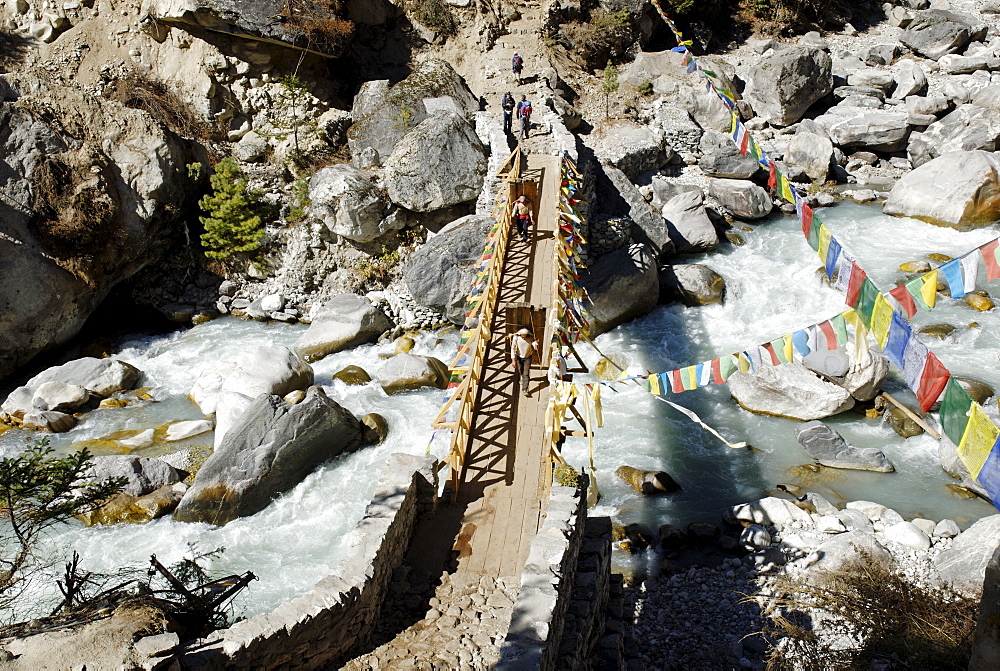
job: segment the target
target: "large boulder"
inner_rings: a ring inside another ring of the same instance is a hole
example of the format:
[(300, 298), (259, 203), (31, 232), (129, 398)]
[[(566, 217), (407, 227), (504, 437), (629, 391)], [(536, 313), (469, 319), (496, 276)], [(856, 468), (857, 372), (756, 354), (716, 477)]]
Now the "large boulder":
[(486, 152), (472, 125), (461, 116), (453, 112), (444, 112), (425, 119), (398, 142), (387, 160), (383, 180), (390, 199), (395, 203), (415, 212), (430, 212), (475, 199), (481, 190), (487, 166)]
[(793, 137), (789, 144), (784, 157), (784, 161), (789, 170), (789, 177), (794, 178), (804, 175), (813, 181), (820, 182), (826, 181), (834, 152), (833, 144), (827, 136), (807, 131), (799, 130)]
[(253, 398), (261, 394), (274, 394), (283, 396), (295, 390), (304, 389), (314, 382), (314, 370), (296, 354), (286, 347), (274, 345), (257, 345), (249, 348), (238, 360), (219, 362), (208, 366), (201, 371), (189, 395), (206, 416), (216, 413), (220, 395), (227, 392), (236, 393)]
[(188, 194), (185, 161), (190, 161), (180, 140), (149, 114), (85, 92), (82, 88), (51, 86), (28, 71), (1, 76), (0, 86), (5, 92), (0, 103), (0, 195), (3, 238), (0, 242), (0, 359), (0, 378), (7, 375), (40, 352), (61, 345), (74, 336), (114, 287), (157, 259)]
[(100, 483), (116, 478), (125, 478), (125, 484), (121, 491), (132, 496), (141, 497), (165, 486), (180, 482), (187, 474), (158, 459), (135, 456), (93, 456), (92, 466), (86, 475), (87, 479)]
[(819, 545), (813, 554), (818, 560), (809, 568), (826, 572), (838, 572), (850, 564), (855, 564), (861, 560), (863, 550), (867, 560), (881, 566), (886, 569), (891, 569), (894, 565), (893, 555), (883, 546), (879, 543), (873, 534), (858, 530), (852, 530), (835, 536)]
[(714, 251), (718, 247), (719, 237), (714, 225), (709, 217), (704, 204), (704, 193), (699, 189), (679, 192), (661, 205), (661, 214), (667, 223), (670, 237), (677, 253), (697, 253)]
[(834, 143), (841, 147), (852, 148), (864, 147), (871, 150), (889, 152), (900, 150), (905, 147), (910, 130), (908, 112), (902, 111), (884, 110), (842, 105), (838, 105), (815, 119), (816, 123), (826, 129)]
[(704, 174), (710, 177), (741, 179), (747, 179), (753, 176), (760, 168), (758, 161), (751, 155), (741, 155), (730, 137), (722, 133), (713, 131), (707, 131), (701, 137), (699, 147), (702, 154), (698, 164)]
[(418, 304), (432, 308), (442, 313), (455, 324), (464, 324), (467, 298), (477, 274), (477, 264), (481, 257), (487, 236), (495, 222), (490, 216), (470, 215), (451, 222), (408, 257), (403, 269), (403, 279), (411, 294)]
[(592, 326), (596, 334), (604, 333), (621, 324), (649, 313), (655, 308), (658, 302), (659, 285), (656, 261), (649, 247), (643, 244), (632, 244), (603, 256), (590, 266), (581, 276), (581, 281), (591, 301), (585, 306)]
[[(479, 102), (449, 63), (439, 59), (427, 59), (418, 64), (410, 75), (391, 87), (381, 87), (363, 90), (364, 96), (360, 106), (363, 114), (356, 112), (354, 121), (347, 133), (349, 147), (355, 163), (359, 162), (365, 150), (372, 149), (383, 163), (388, 163), (388, 159), (400, 139), (432, 114), (435, 107), (435, 99), (448, 98), (468, 116), (479, 110)], [(426, 102), (430, 100), (430, 111)]]
[[(106, 397), (116, 392), (134, 389), (142, 378), (142, 372), (131, 364), (112, 358), (101, 359), (86, 357), (49, 368), (33, 377), (24, 385), (13, 390), (0, 407), (0, 414), (19, 419), (23, 418), (25, 414), (37, 410), (61, 410), (61, 407), (44, 407), (56, 402), (55, 397), (50, 395), (58, 388), (49, 383), (55, 383), (62, 390), (61, 395), (69, 394), (79, 399), (83, 395), (80, 390), (87, 392), (87, 396)], [(70, 410), (80, 407), (87, 399), (71, 404)]]
[(950, 584), (959, 591), (973, 598), (978, 598), (982, 591), (986, 567), (997, 547), (1000, 536), (1000, 515), (992, 515), (980, 519), (954, 539), (952, 547), (940, 553), (935, 560), (939, 575), (942, 581)]
[(894, 467), (878, 448), (858, 448), (851, 445), (839, 434), (824, 423), (817, 421), (809, 421), (796, 428), (796, 439), (811, 457), (824, 466), (836, 468), (882, 472), (894, 472)]
[(972, 228), (989, 224), (1000, 219), (1000, 160), (992, 153), (978, 150), (950, 152), (934, 159), (906, 174), (894, 185), (884, 206), (884, 213), (913, 217), (935, 224), (963, 228)]
[(433, 357), (415, 355), (403, 352), (393, 356), (376, 372), (376, 377), (385, 392), (389, 395), (427, 387), (446, 388), (450, 377), (447, 365)]
[(981, 31), (985, 35), (985, 26), (981, 29), (978, 23), (970, 17), (944, 10), (930, 9), (915, 12), (913, 18), (900, 37), (900, 41), (914, 52), (922, 56), (935, 60), (945, 55), (958, 52), (973, 39), (979, 39), (978, 35)]
[(673, 156), (673, 150), (665, 150), (663, 138), (656, 135), (647, 125), (643, 125), (627, 120), (613, 120), (597, 124), (593, 131), (587, 137), (587, 144), (599, 159), (609, 163), (620, 170), (632, 180), (643, 173), (657, 170), (668, 162)]
[(716, 199), (737, 218), (748, 220), (760, 219), (769, 215), (773, 208), (773, 203), (766, 190), (752, 182), (744, 180), (718, 179), (709, 179), (709, 194)]
[(315, 361), (329, 354), (376, 340), (380, 335), (391, 327), (391, 321), (365, 297), (352, 294), (342, 294), (334, 297), (320, 308), (313, 317), (309, 328), (299, 337), (294, 346), (296, 353), (307, 361)]
[(734, 399), (745, 409), (756, 414), (772, 415), (807, 421), (831, 416), (850, 409), (854, 406), (854, 400), (848, 391), (834, 384), (821, 379), (799, 363), (789, 363), (777, 366), (761, 365), (753, 372), (736, 372), (729, 379), (729, 390)]
[(785, 526), (795, 522), (810, 522), (810, 513), (799, 507), (792, 501), (775, 497), (767, 497), (759, 500), (734, 506), (723, 511), (723, 520), (731, 524), (753, 524)]
[(648, 245), (658, 259), (665, 259), (675, 250), (670, 235), (670, 228), (660, 213), (647, 202), (638, 189), (621, 170), (609, 165), (598, 166), (597, 175), (597, 205), (594, 220), (604, 220), (627, 218), (632, 221), (632, 238), (638, 242)]
[(393, 228), (398, 228), (398, 218), (385, 219), (390, 204), (383, 194), (364, 173), (347, 164), (340, 164), (322, 168), (309, 179), (310, 214), (322, 220), (328, 231), (356, 242), (370, 242)]
[(774, 125), (787, 126), (801, 119), (810, 106), (831, 92), (833, 85), (831, 56), (822, 50), (810, 47), (796, 46), (779, 50), (749, 70), (745, 78), (747, 83), (743, 96), (750, 103), (757, 115)]
[(908, 157), (915, 168), (951, 151), (962, 151), (983, 150), (991, 152), (996, 150), (1000, 141), (1000, 111), (984, 108), (970, 104), (960, 106), (939, 120), (932, 123), (922, 132), (911, 136), (907, 147)]
[(892, 97), (896, 99), (901, 100), (913, 95), (920, 96), (925, 95), (928, 89), (928, 82), (925, 74), (921, 66), (912, 60), (904, 59), (897, 63), (893, 80)]
[(718, 304), (724, 300), (726, 285), (724, 278), (706, 265), (693, 263), (680, 265), (670, 265), (662, 267), (659, 274), (660, 302), (678, 300), (688, 306), (696, 306)]
[(273, 395), (262, 395), (256, 398), (239, 423), (201, 467), (193, 484), (173, 514), (176, 520), (222, 525), (236, 518), (251, 515), (265, 508), (273, 500), (299, 483), (319, 465), (340, 454), (357, 450), (363, 445), (361, 424), (351, 413), (329, 398), (320, 387), (310, 387), (304, 400), (292, 405)]

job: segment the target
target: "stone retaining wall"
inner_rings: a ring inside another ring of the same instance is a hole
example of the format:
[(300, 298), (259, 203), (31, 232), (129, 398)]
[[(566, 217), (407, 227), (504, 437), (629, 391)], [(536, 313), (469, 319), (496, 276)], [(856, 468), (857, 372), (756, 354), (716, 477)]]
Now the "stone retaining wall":
[(567, 610), (570, 605), (580, 548), (583, 542), (586, 514), (586, 484), (578, 488), (554, 486), (549, 501), (545, 520), (531, 544), (527, 561), (522, 574), (520, 593), (514, 607), (509, 629), (500, 651), (501, 660), (495, 668), (499, 671), (521, 671), (555, 668)]
[(283, 604), (270, 613), (259, 615), (184, 646), (178, 656), (183, 669), (255, 668), (312, 669), (331, 663), (368, 637), (386, 596), (393, 573), (403, 562), (418, 517), (434, 505), (437, 495), (437, 462), (431, 458), (396, 453), (392, 455), (382, 472), (374, 495), (362, 519), (351, 533), (348, 554), (333, 573), (319, 582), (311, 592)]
[[(585, 522), (585, 529), (579, 554), (570, 602), (566, 612), (556, 668), (566, 671), (575, 671), (588, 668), (599, 643), (605, 638), (605, 626), (611, 588), (611, 522), (609, 517), (588, 517)], [(606, 668), (617, 668), (610, 664)]]

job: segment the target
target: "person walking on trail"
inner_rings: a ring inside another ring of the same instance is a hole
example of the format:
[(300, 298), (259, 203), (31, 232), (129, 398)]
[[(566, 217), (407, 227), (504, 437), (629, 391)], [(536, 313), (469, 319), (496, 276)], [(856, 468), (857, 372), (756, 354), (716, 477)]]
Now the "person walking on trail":
[(523, 58), (519, 54), (515, 52), (512, 58), (511, 67), (518, 84), (522, 84)]
[(522, 241), (526, 243), (529, 241), (529, 233), (530, 227), (534, 225), (532, 209), (528, 203), (526, 196), (522, 195), (515, 201), (513, 208), (517, 234), (520, 236)]
[(511, 339), (511, 362), (517, 373), (521, 390), (525, 393), (526, 397), (530, 398), (531, 394), (528, 388), (530, 367), (533, 353), (538, 351), (538, 344), (531, 336), (528, 328), (521, 328)]
[(532, 111), (532, 107), (531, 102), (526, 100), (526, 96), (522, 95), (521, 100), (517, 106), (517, 116), (519, 120), (520, 128), (520, 138), (525, 139), (529, 136), (530, 126), (530, 119)]
[(512, 134), (512, 121), (516, 103), (513, 96), (510, 92), (506, 92), (502, 98), (501, 105), (503, 112), (503, 125), (504, 133), (508, 134)]

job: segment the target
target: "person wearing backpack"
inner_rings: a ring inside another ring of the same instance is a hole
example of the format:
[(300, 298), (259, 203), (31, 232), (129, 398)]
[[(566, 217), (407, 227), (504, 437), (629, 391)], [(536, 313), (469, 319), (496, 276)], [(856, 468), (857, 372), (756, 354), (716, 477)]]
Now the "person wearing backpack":
[(512, 133), (512, 120), (515, 108), (515, 100), (513, 96), (510, 92), (506, 92), (502, 98), (501, 105), (503, 112), (503, 125), (504, 133), (508, 134)]
[(526, 196), (522, 195), (514, 202), (513, 211), (516, 227), (516, 232), (521, 238), (526, 244), (529, 240), (529, 231), (534, 222), (531, 206), (528, 204)]
[(531, 102), (526, 100), (526, 96), (522, 95), (521, 101), (518, 103), (517, 110), (517, 114), (520, 124), (520, 138), (525, 139), (529, 136), (530, 126), (530, 118), (532, 111), (532, 107)]
[(512, 58), (512, 71), (516, 78), (519, 85), (522, 83), (522, 79), (523, 59), (519, 54), (515, 52)]

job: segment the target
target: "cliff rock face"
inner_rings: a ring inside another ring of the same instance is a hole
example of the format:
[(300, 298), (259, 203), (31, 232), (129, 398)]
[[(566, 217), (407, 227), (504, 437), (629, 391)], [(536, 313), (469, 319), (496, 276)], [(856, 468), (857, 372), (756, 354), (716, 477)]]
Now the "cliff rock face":
[(63, 343), (77, 333), (91, 312), (118, 282), (130, 276), (149, 261), (170, 220), (169, 210), (184, 202), (184, 153), (179, 140), (144, 113), (70, 89), (47, 89), (38, 82), (5, 74), (0, 80), (0, 262), (0, 361), (0, 378), (44, 350)]

